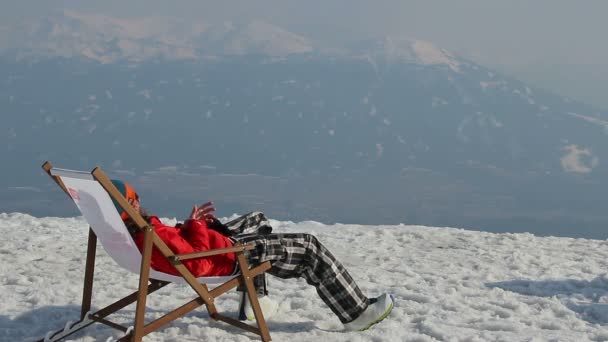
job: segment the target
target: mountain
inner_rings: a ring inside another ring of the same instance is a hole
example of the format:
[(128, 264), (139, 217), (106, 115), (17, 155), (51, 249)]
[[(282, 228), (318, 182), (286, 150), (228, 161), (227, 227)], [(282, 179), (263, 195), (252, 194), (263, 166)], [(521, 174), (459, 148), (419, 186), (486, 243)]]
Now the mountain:
[(608, 114), (587, 105), (538, 89), (460, 57), (424, 41), (386, 38), (327, 49), (279, 28), (265, 23), (206, 25), (187, 28), (146, 19), (132, 21), (70, 13), (48, 19), (15, 45), (3, 45), (0, 63), (0, 109), (3, 119), (1, 159), (6, 161), (0, 185), (1, 211), (24, 211), (48, 215), (70, 215), (73, 211), (38, 168), (47, 158), (60, 167), (88, 169), (98, 165), (135, 185), (145, 196), (145, 205), (162, 215), (185, 216), (192, 201), (215, 200), (220, 210), (237, 213), (259, 208), (280, 219), (312, 219), (326, 222), (399, 223), (457, 226), (496, 231), (531, 231), (535, 233), (608, 238), (608, 218), (603, 207)]
[(43, 18), (37, 21), (27, 22), (15, 28), (8, 27), (0, 28), (0, 51), (13, 52), (19, 60), (46, 57), (84, 58), (106, 64), (121, 61), (139, 62), (157, 58), (168, 60), (197, 60), (204, 57), (211, 58), (218, 54), (229, 55), (257, 54), (270, 56), (309, 52), (313, 49), (309, 40), (262, 21), (257, 21), (241, 25), (228, 22), (221, 25), (193, 24), (186, 24), (176, 19), (161, 17), (154, 17), (138, 19), (123, 19), (94, 14), (88, 14), (71, 11), (65, 11), (57, 15)]

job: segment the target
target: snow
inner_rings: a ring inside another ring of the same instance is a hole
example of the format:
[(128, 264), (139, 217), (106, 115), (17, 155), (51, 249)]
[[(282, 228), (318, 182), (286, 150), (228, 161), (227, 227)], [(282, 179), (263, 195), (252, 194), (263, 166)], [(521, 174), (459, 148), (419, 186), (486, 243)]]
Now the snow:
[[(608, 341), (608, 241), (535, 236), (530, 234), (497, 234), (456, 229), (401, 225), (388, 226), (330, 225), (309, 221), (295, 223), (272, 221), (276, 232), (312, 232), (344, 263), (363, 290), (371, 296), (390, 291), (396, 298), (395, 309), (387, 319), (365, 332), (343, 332), (339, 321), (318, 297), (314, 289), (301, 280), (283, 280), (269, 276), (271, 297), (280, 303), (279, 314), (267, 320), (274, 341), (579, 341)], [(0, 341), (31, 341), (63, 326), (67, 320), (78, 319), (88, 227), (83, 218), (38, 218), (22, 213), (0, 213), (0, 230), (4, 237), (0, 245)], [(258, 341), (257, 336), (219, 322), (210, 321), (207, 312), (201, 308), (146, 337), (145, 341)], [(96, 267), (93, 305), (97, 308), (107, 305), (116, 297), (137, 289), (136, 276), (118, 268), (99, 245)], [(150, 296), (148, 302), (149, 318), (161, 316), (166, 308), (179, 306), (192, 298), (193, 293), (188, 287), (171, 285)], [(98, 323), (70, 337), (73, 341), (102, 341), (120, 336), (119, 332)], [(217, 306), (229, 315), (237, 316), (237, 293), (231, 292), (218, 299)], [(114, 320), (127, 325), (134, 312), (133, 304), (114, 315)], [(176, 219), (163, 219), (168, 223), (174, 223)]]
[(378, 68), (378, 58), (409, 63), (417, 63), (423, 65), (445, 65), (455, 72), (461, 72), (461, 62), (451, 53), (443, 49), (439, 48), (430, 42), (422, 40), (407, 38), (386, 36), (384, 39), (374, 40), (367, 45), (359, 46), (354, 48), (351, 53), (369, 62), (376, 71)]
[(228, 34), (233, 36), (226, 42), (226, 52), (229, 54), (235, 54), (239, 55), (253, 52), (258, 53), (262, 53), (271, 56), (281, 56), (286, 55), (313, 52), (312, 42), (308, 39), (287, 31), (281, 28), (259, 20), (255, 20), (241, 29), (232, 29)]
[(582, 148), (573, 144), (571, 144), (564, 147), (563, 150), (565, 153), (560, 159), (562, 168), (565, 172), (584, 173), (589, 173), (597, 166), (599, 162), (599, 158), (593, 155), (591, 151), (587, 148)]
[(423, 64), (443, 64), (448, 65), (453, 71), (460, 72), (459, 63), (455, 60), (453, 56), (444, 50), (438, 48), (433, 44), (429, 42), (421, 40), (414, 40), (411, 46), (419, 60)]
[(576, 113), (569, 112), (565, 114), (584, 120), (591, 123), (596, 124), (602, 127), (606, 130), (608, 130), (608, 121), (600, 119), (599, 118), (587, 115), (584, 115)]

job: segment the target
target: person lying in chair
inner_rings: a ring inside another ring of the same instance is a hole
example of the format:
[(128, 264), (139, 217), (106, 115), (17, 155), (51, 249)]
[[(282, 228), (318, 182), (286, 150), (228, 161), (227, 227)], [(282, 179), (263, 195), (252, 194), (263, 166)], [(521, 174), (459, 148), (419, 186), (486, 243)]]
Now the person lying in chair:
[[(365, 296), (346, 269), (314, 235), (302, 233), (271, 233), (272, 229), (263, 213), (259, 212), (250, 213), (223, 224), (213, 215), (215, 209), (212, 202), (207, 202), (199, 207), (195, 205), (188, 219), (174, 226), (165, 225), (155, 216), (149, 213), (141, 207), (139, 196), (128, 183), (118, 180), (111, 181), (128, 201), (154, 229), (156, 233), (175, 254), (182, 254), (229, 247), (235, 244), (253, 244), (256, 248), (246, 253), (247, 261), (253, 266), (269, 260), (272, 266), (268, 272), (273, 275), (283, 279), (301, 277), (309, 284), (315, 287), (320, 297), (338, 317), (347, 331), (360, 331), (365, 330), (387, 317), (394, 306), (394, 298), (388, 294), (383, 294), (375, 298)], [(235, 253), (230, 253), (195, 259), (184, 260), (183, 264), (197, 277), (220, 276), (232, 275), (237, 270)], [(278, 305), (267, 296), (264, 275), (253, 279), (264, 315), (268, 317), (277, 310)], [(158, 271), (179, 276), (179, 272), (162, 256), (159, 250), (154, 249), (151, 258), (151, 267)], [(120, 206), (116, 205), (139, 250), (143, 249), (144, 235), (130, 219)], [(241, 319), (254, 319), (253, 310), (243, 294), (241, 304)]]

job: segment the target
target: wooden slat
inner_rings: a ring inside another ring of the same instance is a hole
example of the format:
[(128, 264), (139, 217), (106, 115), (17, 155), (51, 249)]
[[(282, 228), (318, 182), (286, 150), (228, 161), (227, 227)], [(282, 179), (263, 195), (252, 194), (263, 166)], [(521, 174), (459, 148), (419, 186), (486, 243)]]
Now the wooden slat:
[(144, 336), (152, 332), (157, 330), (163, 326), (178, 318), (183, 316), (197, 308), (205, 304), (205, 303), (199, 296), (191, 301), (174, 310), (159, 318), (151, 322), (144, 327)]
[(95, 234), (93, 230), (89, 227), (86, 261), (82, 303), (81, 310), (81, 319), (83, 319), (86, 313), (90, 311), (93, 287), (94, 273), (96, 253), (97, 236)]
[[(66, 338), (83, 329), (86, 328), (96, 322), (92, 321), (92, 320), (87, 323), (79, 327), (79, 328), (69, 332), (69, 333), (65, 335), (61, 338), (56, 341)], [(52, 336), (56, 336), (58, 334), (63, 333), (63, 329), (61, 329), (51, 334), (51, 339), (52, 337)], [(44, 337), (40, 339), (36, 340), (36, 342), (46, 342)]]
[[(112, 304), (109, 305), (102, 309), (101, 309), (94, 313), (97, 317), (105, 317), (131, 304), (136, 301), (139, 292), (137, 291), (126, 296)], [(170, 283), (164, 282), (152, 282), (148, 288), (148, 294), (150, 294), (169, 284)]]
[(118, 342), (131, 342), (133, 338), (133, 332), (130, 333), (130, 334), (123, 336), (117, 340), (115, 341)]
[[(230, 290), (238, 285), (238, 283), (242, 281), (242, 277), (240, 276), (228, 281), (216, 287), (209, 292), (215, 298), (219, 297), (222, 294)], [(250, 270), (250, 276), (253, 277), (265, 272), (271, 267), (271, 262), (267, 261), (255, 267)]]
[(93, 315), (89, 315), (89, 318), (94, 321), (108, 326), (121, 331), (125, 332), (129, 329), (128, 328), (121, 325), (108, 320), (104, 318), (97, 317)]
[(146, 227), (144, 231), (144, 244), (142, 254), (138, 292), (138, 297), (136, 307), (135, 319), (133, 335), (133, 340), (136, 342), (140, 342), (144, 335), (143, 332), (147, 297), (148, 293), (148, 284), (151, 265), (151, 258), (153, 246), (153, 240), (154, 232), (152, 227)]
[(66, 194), (71, 200), (71, 196), (68, 191), (66, 187), (60, 178), (52, 175), (50, 171), (53, 167), (52, 163), (50, 161), (46, 161), (42, 166), (42, 167), (45, 171), (57, 184)]
[[(260, 336), (262, 336), (262, 333), (261, 333), (259, 328), (250, 325), (226, 316), (220, 315), (216, 315), (216, 319), (227, 323), (240, 328), (248, 331)], [(270, 339), (268, 339), (264, 341), (270, 341)]]
[(266, 322), (258, 300), (257, 294), (253, 284), (251, 271), (249, 270), (247, 261), (243, 253), (239, 253), (237, 256), (240, 270), (246, 288), (247, 294), (251, 304), (262, 339), (265, 342), (270, 340), (270, 336)]
[(148, 224), (134, 208), (125, 198), (120, 192), (114, 185), (106, 174), (98, 167), (97, 167), (91, 172), (93, 176), (108, 193), (112, 199), (116, 201), (119, 205), (129, 216), (139, 228), (143, 230)]
[[(161, 327), (201, 306), (206, 303), (200, 298), (196, 298), (189, 302), (146, 325), (144, 329), (144, 336), (159, 329)], [(222, 294), (234, 288), (239, 284), (240, 280), (239, 278), (234, 278), (211, 290), (209, 292), (213, 298), (216, 298)], [(251, 276), (256, 276), (268, 270), (272, 266), (268, 261), (251, 269)], [(213, 318), (217, 319), (221, 315), (216, 314)], [(259, 331), (253, 331), (257, 334), (260, 335)]]
[(196, 258), (204, 257), (221, 254), (233, 253), (247, 250), (251, 250), (255, 248), (253, 245), (239, 245), (237, 246), (210, 250), (206, 251), (175, 255), (174, 259), (179, 260), (186, 260)]
[[(213, 301), (213, 297), (209, 293), (198, 281), (186, 267), (181, 262), (178, 264), (173, 264), (176, 269), (184, 279), (193, 289), (206, 303), (208, 307), (214, 307)], [(168, 259), (175, 256), (175, 255), (167, 245), (162, 241), (158, 235), (154, 233), (153, 236), (153, 242), (156, 248)]]

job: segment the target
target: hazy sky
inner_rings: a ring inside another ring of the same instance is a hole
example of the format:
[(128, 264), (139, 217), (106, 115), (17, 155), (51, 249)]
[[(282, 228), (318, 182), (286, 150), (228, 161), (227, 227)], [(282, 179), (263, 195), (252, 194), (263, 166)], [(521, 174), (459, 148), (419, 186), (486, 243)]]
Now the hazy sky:
[(606, 65), (608, 58), (608, 46), (604, 37), (608, 31), (608, 22), (605, 18), (608, 11), (608, 1), (602, 0), (573, 1), (569, 0), (402, 0), (310, 0), (306, 1), (284, 0), (180, 0), (176, 1), (158, 0), (56, 0), (52, 1), (44, 0), (1, 0), (2, 8), (0, 18), (4, 23), (47, 14), (54, 10), (69, 9), (124, 17), (158, 15), (167, 15), (188, 20), (213, 21), (264, 19), (296, 33), (323, 40), (329, 43), (384, 35), (403, 36), (433, 41), (440, 46), (476, 59), (487, 64), (500, 65), (520, 65), (543, 62), (550, 64), (585, 64)]

